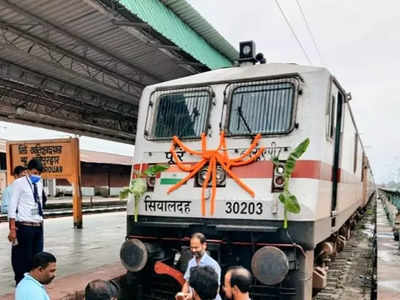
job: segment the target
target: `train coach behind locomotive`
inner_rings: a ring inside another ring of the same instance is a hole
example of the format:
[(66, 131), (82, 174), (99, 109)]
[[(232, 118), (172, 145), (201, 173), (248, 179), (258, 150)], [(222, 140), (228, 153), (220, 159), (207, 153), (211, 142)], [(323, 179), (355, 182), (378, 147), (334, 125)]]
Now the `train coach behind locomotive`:
[[(346, 243), (358, 212), (364, 207), (372, 192), (371, 173), (350, 107), (349, 97), (334, 77), (325, 68), (285, 64), (256, 64), (253, 55), (252, 43), (241, 43), (241, 66), (216, 70), (146, 87), (140, 102), (134, 161), (134, 170), (143, 171), (156, 164), (168, 164), (169, 168), (156, 176), (146, 178), (147, 191), (140, 200), (136, 211), (134, 198), (129, 199), (127, 210), (127, 240), (121, 248), (121, 260), (128, 270), (129, 283), (137, 299), (171, 299), (180, 288), (181, 277), (191, 256), (187, 246), (190, 235), (196, 231), (207, 235), (210, 254), (219, 262), (223, 271), (233, 265), (241, 265), (251, 270), (254, 280), (251, 292), (251, 299), (311, 299), (312, 294), (326, 286), (326, 261)], [(288, 214), (288, 230), (284, 229), (284, 207), (278, 198), (285, 184), (285, 162), (293, 149), (307, 137), (310, 141), (309, 147), (298, 161), (290, 179), (290, 192), (297, 197), (300, 207), (299, 214)]]

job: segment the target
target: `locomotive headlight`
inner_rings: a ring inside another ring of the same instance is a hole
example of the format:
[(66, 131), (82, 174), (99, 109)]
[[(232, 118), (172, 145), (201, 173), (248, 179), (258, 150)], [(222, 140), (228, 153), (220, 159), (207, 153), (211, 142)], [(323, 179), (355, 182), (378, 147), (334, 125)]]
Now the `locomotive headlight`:
[(278, 175), (283, 175), (285, 170), (285, 169), (283, 164), (279, 165), (278, 165), (275, 170), (275, 173)]
[(226, 177), (226, 173), (223, 168), (219, 165), (217, 165), (216, 170), (216, 181), (217, 185), (224, 185), (225, 183)]
[(279, 192), (283, 191), (283, 189), (285, 182), (284, 176), (285, 170), (285, 166), (284, 162), (280, 162), (279, 164), (275, 165), (274, 165), (272, 181), (272, 192)]
[(207, 167), (203, 167), (198, 173), (196, 179), (197, 177), (197, 182), (199, 186), (202, 186), (206, 178), (208, 170), (208, 165)]
[(255, 62), (255, 45), (254, 41), (243, 41), (245, 42), (240, 42), (239, 49), (239, 60), (240, 62), (244, 62), (248, 61)]
[[(221, 186), (225, 185), (226, 179), (226, 173), (223, 168), (219, 165), (217, 165), (216, 170), (216, 182), (217, 186)], [(206, 178), (208, 170), (208, 166), (204, 167), (198, 172), (198, 173), (196, 177), (197, 183), (198, 186), (202, 186)], [(211, 176), (208, 185), (209, 186), (213, 185), (212, 184), (212, 179)]]
[(275, 186), (278, 187), (282, 187), (284, 184), (284, 180), (283, 176), (277, 176), (279, 177), (275, 177), (274, 182)]
[(150, 177), (147, 177), (146, 180), (148, 188), (154, 188), (156, 181), (156, 177), (152, 177), (154, 176)]
[(251, 45), (245, 45), (242, 50), (244, 55), (248, 56), (252, 50), (253, 49), (249, 46)]

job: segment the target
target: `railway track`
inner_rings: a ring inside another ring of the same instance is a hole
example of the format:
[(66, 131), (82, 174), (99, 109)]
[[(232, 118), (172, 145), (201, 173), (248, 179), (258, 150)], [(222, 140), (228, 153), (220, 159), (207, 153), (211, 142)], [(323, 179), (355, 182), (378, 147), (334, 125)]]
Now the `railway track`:
[(327, 287), (315, 296), (313, 300), (374, 300), (371, 294), (375, 286), (376, 274), (376, 270), (374, 266), (375, 256), (376, 256), (374, 238), (375, 240), (376, 208), (376, 201), (372, 200), (369, 205), (364, 216), (356, 226), (349, 241), (348, 240), (344, 248), (329, 264), (328, 277), (328, 282)]

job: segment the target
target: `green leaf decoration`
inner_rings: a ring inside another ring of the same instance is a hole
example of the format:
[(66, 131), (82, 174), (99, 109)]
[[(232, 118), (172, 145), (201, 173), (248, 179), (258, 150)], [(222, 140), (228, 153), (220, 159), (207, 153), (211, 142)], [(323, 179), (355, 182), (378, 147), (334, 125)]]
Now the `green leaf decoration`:
[(276, 157), (272, 157), (272, 161), (274, 165), (278, 165), (280, 163), (279, 158), (275, 156)]
[(279, 199), (282, 204), (284, 204), (285, 207), (288, 212), (294, 213), (296, 214), (300, 212), (300, 206), (295, 196), (289, 193), (282, 193), (279, 195)]
[(170, 167), (167, 165), (154, 165), (150, 167), (143, 172), (146, 176), (151, 176), (149, 177), (155, 176), (159, 173), (164, 171), (168, 169)]
[(139, 197), (139, 198), (146, 192), (147, 188), (146, 180), (143, 178), (136, 178), (131, 181), (131, 185), (130, 189), (131, 193), (133, 193), (135, 197)]
[(122, 200), (128, 198), (130, 192), (129, 188), (127, 188), (121, 191), (120, 192), (120, 199)]
[(279, 199), (282, 204), (286, 205), (286, 200), (289, 196), (289, 194), (285, 191), (284, 191), (279, 195)]
[[(297, 161), (307, 149), (310, 143), (309, 137), (301, 143), (290, 153), (288, 158), (285, 164), (285, 170), (283, 175), (284, 177), (284, 183), (283, 192), (279, 196), (279, 200), (284, 206), (284, 221), (283, 228), (287, 230), (288, 224), (288, 219), (287, 214), (288, 212), (296, 214), (300, 213), (301, 207), (295, 195), (291, 194), (289, 190), (289, 181), (295, 168), (296, 163)], [(275, 166), (276, 166), (280, 163), (278, 158), (275, 157), (271, 159)]]
[(297, 196), (291, 195), (287, 198), (286, 199), (286, 203), (287, 211), (289, 211), (291, 213), (298, 214), (300, 212), (300, 208), (301, 209), (296, 197)]
[(297, 159), (306, 151), (308, 147), (310, 142), (309, 138), (307, 138), (294, 149), (290, 154), (286, 162), (285, 167), (285, 175), (284, 173), (285, 179), (290, 178), (292, 173), (294, 170)]
[(129, 195), (133, 195), (134, 199), (134, 221), (137, 222), (138, 220), (139, 203), (144, 194), (147, 192), (147, 185), (145, 177), (151, 177), (155, 176), (159, 173), (169, 168), (169, 165), (153, 165), (144, 171), (140, 172), (134, 169), (133, 173), (137, 178), (132, 179), (128, 188), (123, 189), (120, 193), (120, 198), (125, 199), (129, 197)]

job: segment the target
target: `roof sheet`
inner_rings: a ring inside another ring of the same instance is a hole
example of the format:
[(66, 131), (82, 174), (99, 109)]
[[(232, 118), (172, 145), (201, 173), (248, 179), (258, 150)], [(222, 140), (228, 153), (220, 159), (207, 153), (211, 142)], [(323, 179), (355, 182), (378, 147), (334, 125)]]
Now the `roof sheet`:
[(216, 30), (213, 26), (209, 24), (207, 20), (202, 17), (198, 11), (194, 9), (191, 5), (184, 0), (160, 0), (184, 21), (188, 25), (194, 30), (198, 33), (209, 43), (215, 48), (226, 56), (232, 61), (238, 60), (239, 55), (238, 51), (218, 32)]
[[(186, 52), (202, 63), (206, 65), (211, 69), (215, 69), (232, 66), (232, 61), (226, 56), (213, 47), (199, 34), (188, 25), (171, 9), (167, 7), (159, 0), (121, 0), (120, 4), (124, 5), (129, 11), (148, 24), (155, 30), (165, 37), (170, 40)], [(186, 14), (190, 9), (193, 11), (195, 10), (188, 5)]]
[(124, 165), (132, 166), (133, 162), (133, 155), (131, 156), (122, 155), (109, 153), (100, 152), (87, 150), (80, 150), (80, 160), (81, 162), (105, 164)]

